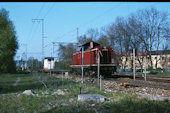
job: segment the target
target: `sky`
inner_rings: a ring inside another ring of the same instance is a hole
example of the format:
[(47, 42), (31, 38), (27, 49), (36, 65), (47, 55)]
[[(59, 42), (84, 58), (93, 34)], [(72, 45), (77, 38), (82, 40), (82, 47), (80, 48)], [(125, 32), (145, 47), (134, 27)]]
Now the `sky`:
[[(25, 54), (27, 50), (27, 58), (32, 57), (41, 60), (42, 58), (42, 27), (44, 28), (44, 57), (57, 57), (57, 49), (58, 45), (54, 46), (54, 53), (53, 50), (53, 46), (52, 42), (62, 42), (69, 43), (67, 42), (76, 43), (77, 41), (77, 28), (79, 28), (79, 36), (85, 34), (90, 28), (99, 29), (104, 26), (108, 25), (114, 22), (117, 17), (127, 17), (129, 14), (134, 13), (138, 10), (148, 8), (154, 7), (161, 11), (166, 11), (170, 14), (170, 2), (0, 2), (0, 8), (5, 8), (9, 13), (9, 18), (13, 23), (15, 27), (17, 38), (19, 44), (19, 48), (15, 57), (15, 60), (19, 60), (24, 57), (24, 52)], [(33, 21), (33, 19), (44, 19), (44, 22), (40, 21)], [(44, 25), (42, 26), (42, 22)]]

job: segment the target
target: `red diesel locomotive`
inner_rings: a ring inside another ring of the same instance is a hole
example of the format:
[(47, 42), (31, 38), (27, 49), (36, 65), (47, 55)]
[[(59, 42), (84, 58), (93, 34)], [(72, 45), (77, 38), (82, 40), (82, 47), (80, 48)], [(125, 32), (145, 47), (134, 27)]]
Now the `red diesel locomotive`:
[(97, 75), (98, 57), (98, 52), (100, 52), (100, 74), (106, 77), (107, 76), (109, 76), (116, 71), (116, 65), (115, 61), (116, 61), (113, 56), (113, 49), (110, 47), (103, 47), (99, 44), (95, 42), (90, 42), (80, 46), (82, 47), (81, 49), (72, 55), (72, 65), (69, 66), (73, 69), (74, 73), (75, 71), (78, 75), (79, 74), (81, 73), (82, 59), (82, 49), (83, 47), (83, 63), (84, 71), (85, 75)]

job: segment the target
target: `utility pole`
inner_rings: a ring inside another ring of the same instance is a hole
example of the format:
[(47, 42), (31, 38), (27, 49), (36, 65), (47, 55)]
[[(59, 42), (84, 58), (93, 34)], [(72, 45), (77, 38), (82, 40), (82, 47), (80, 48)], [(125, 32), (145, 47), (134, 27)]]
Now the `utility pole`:
[(99, 49), (98, 51), (98, 55), (97, 53), (98, 59), (98, 70), (97, 68), (98, 72), (97, 70), (98, 74), (97, 72), (98, 78), (98, 85), (99, 87), (99, 83), (100, 71), (100, 58)]
[(83, 61), (84, 57), (83, 59), (84, 55), (83, 56), (84, 52), (84, 47), (82, 45), (82, 65), (81, 66), (82, 70), (81, 77), (82, 75), (81, 82), (82, 84), (83, 82), (84, 71), (83, 73), (84, 66), (83, 68), (84, 62)]
[(32, 19), (33, 22), (35, 22), (35, 21), (39, 23), (41, 20), (42, 24), (42, 62), (44, 58), (44, 19)]
[(25, 44), (26, 48), (26, 58), (25, 65), (25, 69), (27, 69), (27, 44)]
[(133, 75), (135, 81), (135, 49), (133, 49)]
[(145, 64), (145, 68), (144, 66), (145, 75), (144, 78), (145, 76), (145, 82), (146, 80), (146, 55), (144, 59), (145, 61), (144, 60)]
[(23, 58), (24, 56), (23, 60), (25, 60), (25, 63), (23, 64), (25, 69), (27, 68), (27, 53), (28, 55), (27, 50), (27, 44), (20, 44), (25, 46), (25, 50), (24, 54)]
[(78, 42), (79, 32), (79, 28), (77, 26), (77, 44)]
[(100, 92), (102, 89), (102, 76), (100, 74)]
[(54, 44), (56, 43), (52, 42), (53, 46), (53, 58), (54, 56)]
[(76, 50), (78, 48), (79, 36), (79, 28), (77, 26), (77, 39)]

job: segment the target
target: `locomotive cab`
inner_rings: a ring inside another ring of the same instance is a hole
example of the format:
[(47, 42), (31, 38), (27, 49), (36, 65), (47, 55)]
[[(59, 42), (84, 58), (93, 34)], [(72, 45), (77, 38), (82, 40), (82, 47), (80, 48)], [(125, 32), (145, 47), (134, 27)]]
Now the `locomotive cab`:
[(90, 42), (82, 45), (80, 51), (78, 51), (75, 53), (74, 53), (72, 58), (73, 62), (71, 66), (70, 66), (74, 71), (75, 69), (77, 73), (80, 72), (79, 74), (81, 73), (82, 59), (82, 47), (84, 51), (83, 54), (83, 64), (84, 70), (86, 75), (92, 75), (92, 72), (94, 76), (97, 72), (98, 58), (98, 52), (100, 52), (100, 74), (104, 76), (110, 76), (114, 71), (115, 73), (116, 66), (113, 59), (113, 49), (110, 47), (103, 47), (99, 44), (95, 42)]

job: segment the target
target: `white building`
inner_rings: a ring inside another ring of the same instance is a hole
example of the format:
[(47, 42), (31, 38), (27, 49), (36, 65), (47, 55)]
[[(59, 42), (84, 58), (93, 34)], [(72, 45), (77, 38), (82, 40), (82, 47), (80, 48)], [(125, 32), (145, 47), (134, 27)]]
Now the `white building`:
[(44, 70), (47, 70), (54, 69), (55, 62), (54, 61), (54, 57), (45, 57), (44, 60)]

